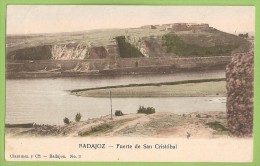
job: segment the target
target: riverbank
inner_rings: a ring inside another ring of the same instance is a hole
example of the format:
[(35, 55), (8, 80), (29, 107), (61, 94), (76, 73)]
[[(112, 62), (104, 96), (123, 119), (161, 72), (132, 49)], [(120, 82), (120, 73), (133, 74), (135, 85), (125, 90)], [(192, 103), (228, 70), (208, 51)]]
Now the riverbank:
[(134, 84), (119, 86), (111, 86), (95, 88), (81, 89), (72, 90), (71, 93), (73, 95), (88, 97), (109, 97), (109, 92), (111, 91), (113, 97), (121, 97), (119, 98), (126, 97), (194, 97), (201, 96), (199, 97), (210, 96), (226, 96), (226, 83), (224, 77), (223, 79), (211, 79), (191, 80), (172, 82), (159, 83), (145, 84)]
[(6, 76), (8, 79), (29, 78), (48, 78), (71, 77), (85, 77), (108, 76), (129, 75), (152, 74), (161, 74), (172, 73), (201, 71), (224, 70), (226, 65), (230, 62), (232, 56), (215, 56), (211, 57), (191, 57), (183, 58), (171, 57), (137, 58), (118, 58), (117, 60), (101, 59), (77, 60), (12, 60), (8, 60), (6, 64)]
[(206, 112), (202, 113), (196, 112), (181, 115), (165, 112), (156, 113), (148, 115), (144, 114), (131, 114), (120, 116), (113, 116), (113, 120), (109, 115), (98, 118), (89, 119), (85, 121), (77, 122), (73, 122), (67, 125), (60, 126), (52, 125), (35, 125), (31, 128), (6, 128), (5, 132), (7, 137), (80, 137), (112, 137), (116, 136), (123, 137), (169, 137), (192, 138), (210, 138), (229, 137), (229, 132), (226, 126), (226, 112), (218, 112)]

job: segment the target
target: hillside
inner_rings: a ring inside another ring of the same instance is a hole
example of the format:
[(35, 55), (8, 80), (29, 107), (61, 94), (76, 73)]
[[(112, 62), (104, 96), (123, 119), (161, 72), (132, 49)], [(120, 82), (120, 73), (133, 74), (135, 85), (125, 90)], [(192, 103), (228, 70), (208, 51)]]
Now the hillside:
[(75, 32), (51, 34), (16, 35), (7, 35), (7, 60), (46, 60), (55, 59), (59, 60), (82, 59), (108, 59), (137, 57), (165, 57), (172, 56), (176, 57), (189, 56), (221, 56), (229, 55), (234, 52), (248, 52), (250, 45), (248, 41), (240, 37), (220, 31), (211, 27), (206, 24), (197, 24), (193, 25), (187, 24), (167, 24), (167, 26), (163, 25), (157, 27), (153, 26), (147, 26), (129, 29), (114, 29), (98, 30), (79, 32)]

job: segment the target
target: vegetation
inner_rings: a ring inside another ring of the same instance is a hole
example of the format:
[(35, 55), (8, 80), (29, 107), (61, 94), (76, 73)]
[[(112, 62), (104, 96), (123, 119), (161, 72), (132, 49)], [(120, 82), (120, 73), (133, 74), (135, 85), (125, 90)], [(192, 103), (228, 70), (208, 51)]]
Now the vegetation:
[(217, 45), (210, 47), (203, 47), (198, 45), (185, 43), (184, 41), (179, 38), (176, 34), (167, 34), (162, 36), (163, 44), (166, 48), (167, 53), (174, 53), (180, 56), (218, 56), (230, 54), (234, 49), (238, 47), (239, 46), (233, 45)]
[(63, 119), (64, 123), (68, 125), (70, 122), (68, 118), (66, 117)]
[(123, 114), (121, 110), (116, 110), (115, 112), (115, 116), (123, 116)]
[(138, 108), (137, 113), (151, 114), (155, 113), (155, 108), (151, 107), (144, 108), (146, 107), (143, 106), (139, 106), (139, 110)]
[(124, 36), (118, 36), (120, 37), (116, 37), (117, 42), (118, 44), (120, 55), (120, 57), (125, 58), (143, 57), (145, 56), (139, 51), (139, 50), (129, 43), (127, 42), (126, 41)]
[(228, 129), (219, 122), (217, 121), (213, 122), (209, 122), (205, 124), (207, 125), (211, 128), (218, 131), (228, 131)]
[(14, 59), (14, 56), (16, 56), (15, 59), (20, 59), (25, 58), (23, 60), (27, 59), (31, 59), (31, 57), (27, 58), (28, 57), (17, 57), (19, 56), (14, 54), (21, 49), (36, 47), (46, 45), (52, 46), (53, 44), (62, 45), (71, 45), (71, 43), (82, 43), (85, 47), (89, 43), (95, 47), (98, 46), (106, 46), (111, 44), (115, 42), (114, 36), (125, 35), (127, 30), (127, 36), (136, 36), (137, 38), (141, 38), (149, 36), (152, 34), (156, 36), (158, 35), (162, 35), (166, 33), (165, 31), (161, 31), (157, 29), (103, 29), (101, 30), (97, 30), (81, 32), (74, 32), (58, 33), (48, 34), (40, 35), (42, 34), (16, 35), (7, 35), (6, 41), (8, 46), (7, 53), (7, 59)]
[(241, 33), (237, 36), (244, 38), (248, 38), (249, 37), (248, 33), (243, 34)]
[[(158, 29), (151, 29), (133, 28), (128, 29), (109, 29), (97, 30), (81, 32), (72, 32), (48, 34), (13, 35), (8, 35), (6, 40), (8, 49), (7, 50), (7, 59), (26, 60), (45, 60), (54, 58), (51, 54), (52, 46), (55, 44), (62, 46), (74, 47), (74, 48), (78, 47), (75, 44), (81, 43), (83, 47), (87, 47), (89, 43), (94, 47), (104, 46), (108, 46), (115, 42), (114, 37), (119, 36), (129, 36), (134, 38), (138, 40), (138, 43), (147, 41), (148, 37), (153, 39), (148, 40), (153, 44), (149, 45), (148, 50), (153, 53), (157, 51), (157, 52), (162, 54), (153, 54), (159, 56), (164, 55), (164, 49), (160, 50), (161, 48), (161, 37), (165, 35), (165, 40), (168, 35), (166, 35), (169, 31), (165, 31)], [(183, 31), (177, 32), (179, 36), (187, 36), (191, 39), (189, 43), (197, 45), (200, 39), (200, 34), (205, 35), (206, 41), (210, 41), (211, 44), (216, 44), (215, 40), (219, 43), (224, 43), (220, 41), (225, 41), (227, 44), (240, 46), (245, 47), (242, 49), (249, 49), (250, 43), (242, 38), (237, 36), (226, 33), (216, 30), (206, 30), (208, 31), (196, 32), (189, 31), (181, 32)], [(137, 50), (134, 46), (122, 39), (122, 46), (128, 49), (124, 51), (122, 48), (121, 51), (125, 52), (121, 56), (126, 58), (131, 57), (138, 57), (143, 56), (138, 49)], [(186, 52), (187, 56), (192, 56), (188, 54), (194, 52), (196, 55), (196, 50), (188, 50), (186, 51), (181, 48), (177, 48), (182, 52)], [(206, 48), (203, 48), (207, 55), (214, 55), (214, 51), (208, 50), (208, 52)], [(181, 45), (183, 41), (179, 41), (181, 42), (179, 46), (184, 47), (188, 46), (195, 47), (197, 46), (187, 44)], [(168, 45), (170, 41), (163, 40), (164, 44)], [(170, 52), (171, 48), (167, 48), (168, 52)], [(221, 51), (225, 53), (226, 48)], [(201, 55), (199, 50), (197, 54)], [(214, 38), (214, 42), (210, 40)], [(173, 34), (169, 34), (170, 37)], [(157, 38), (153, 38), (154, 35)], [(138, 52), (138, 55), (134, 54)], [(214, 50), (218, 51), (217, 49)]]
[(216, 131), (215, 134), (222, 135), (231, 135), (230, 131), (224, 126), (219, 122), (217, 121), (213, 122), (209, 122), (205, 124), (210, 127), (212, 129)]
[(79, 113), (78, 112), (75, 116), (75, 121), (78, 122), (81, 120), (82, 115)]
[(51, 46), (49, 45), (43, 45), (45, 46), (40, 46), (27, 48), (21, 49), (16, 50), (10, 53), (9, 54), (8, 59), (23, 60), (46, 60), (51, 59), (52, 56), (51, 51)]
[(109, 124), (108, 124), (105, 123), (100, 125), (92, 127), (91, 126), (91, 130), (80, 133), (78, 134), (81, 136), (87, 136), (95, 133), (104, 132), (109, 130), (113, 128), (113, 126)]

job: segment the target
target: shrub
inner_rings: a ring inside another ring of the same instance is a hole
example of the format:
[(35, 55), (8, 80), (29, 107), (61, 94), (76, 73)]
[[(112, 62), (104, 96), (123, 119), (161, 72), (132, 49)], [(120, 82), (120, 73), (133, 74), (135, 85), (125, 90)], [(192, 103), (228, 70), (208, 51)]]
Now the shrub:
[(115, 112), (115, 116), (123, 116), (123, 114), (121, 110), (116, 110)]
[(106, 132), (112, 129), (113, 127), (113, 125), (104, 123), (105, 124), (101, 124), (97, 126), (91, 127), (91, 130), (90, 130), (83, 132), (79, 132), (78, 135), (81, 136), (88, 136), (93, 134), (102, 132)]
[(75, 116), (75, 121), (78, 122), (81, 120), (82, 115), (79, 113), (78, 112)]
[(205, 124), (207, 125), (211, 128), (218, 131), (228, 131), (228, 129), (219, 122), (217, 121), (213, 122), (209, 122)]
[(235, 45), (227, 44), (211, 46), (207, 47), (208, 46), (202, 46), (195, 44), (197, 43), (191, 44), (187, 43), (183, 40), (177, 35), (173, 33), (171, 33), (163, 36), (162, 37), (162, 47), (163, 45), (166, 49), (167, 53), (174, 53), (179, 56), (195, 56), (195, 57), (199, 55), (200, 56), (212, 56), (212, 55), (216, 56), (223, 55), (224, 53), (228, 54), (232, 52), (235, 49), (239, 47), (239, 45)]
[(65, 124), (69, 124), (70, 122), (68, 118), (66, 116), (63, 120)]
[(192, 51), (190, 55), (194, 55), (192, 56), (196, 55), (199, 55), (198, 52), (194, 51)]
[(216, 52), (219, 54), (223, 54), (223, 50), (220, 49)]
[(197, 114), (196, 117), (201, 118), (201, 115), (199, 114)]
[(139, 106), (139, 110), (138, 108), (137, 113), (139, 113), (150, 114), (155, 113), (155, 108), (151, 107), (146, 107), (146, 108), (143, 106)]
[(208, 50), (206, 50), (205, 54), (208, 55), (212, 55), (212, 52)]

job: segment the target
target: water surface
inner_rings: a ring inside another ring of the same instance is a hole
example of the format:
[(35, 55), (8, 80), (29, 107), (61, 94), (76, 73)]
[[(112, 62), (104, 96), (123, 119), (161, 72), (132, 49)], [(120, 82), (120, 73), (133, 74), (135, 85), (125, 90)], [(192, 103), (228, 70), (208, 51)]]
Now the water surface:
[[(100, 78), (64, 78), (24, 79), (18, 79), (6, 80), (6, 123), (28, 123), (33, 122), (43, 124), (63, 124), (63, 118), (66, 117), (74, 121), (74, 117), (78, 111), (83, 115), (81, 120), (85, 120), (89, 118), (94, 118), (106, 115), (110, 113), (110, 102), (108, 98), (96, 98), (75, 96), (68, 93), (68, 90), (86, 88), (102, 87), (105, 86), (134, 84), (147, 83), (170, 82), (176, 81), (206, 78), (224, 78), (225, 74), (224, 71), (218, 70), (219, 71), (186, 73), (155, 75), (142, 75)], [(226, 107), (225, 102), (225, 97), (171, 97), (167, 98), (113, 98), (113, 110), (121, 110), (125, 113), (135, 113), (140, 105), (147, 106), (151, 106), (155, 108), (157, 112), (173, 112), (179, 114), (198, 111), (202, 112), (207, 111), (225, 111)]]

